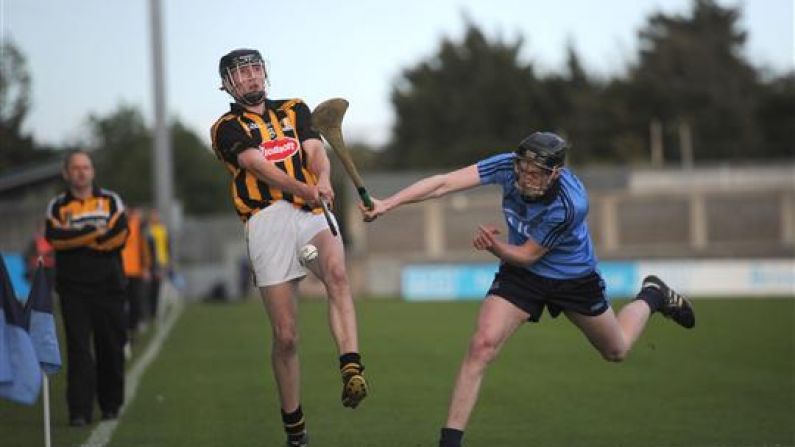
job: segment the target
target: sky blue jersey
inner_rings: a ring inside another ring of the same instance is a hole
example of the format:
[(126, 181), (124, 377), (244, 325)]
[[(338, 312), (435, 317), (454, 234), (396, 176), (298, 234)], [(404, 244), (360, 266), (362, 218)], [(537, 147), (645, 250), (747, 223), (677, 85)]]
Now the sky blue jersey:
[(588, 229), (586, 219), (589, 205), (586, 190), (578, 178), (567, 168), (563, 169), (556, 187), (556, 192), (549, 200), (525, 201), (516, 186), (514, 163), (515, 153), (502, 153), (477, 162), (477, 167), (481, 184), (496, 184), (501, 186), (503, 193), (502, 207), (506, 223), (509, 230), (508, 240), (511, 245), (522, 245), (529, 239), (544, 247), (548, 248), (548, 252), (536, 262), (525, 268), (530, 271), (541, 276), (558, 279), (569, 279), (583, 277), (595, 271), (597, 261)]

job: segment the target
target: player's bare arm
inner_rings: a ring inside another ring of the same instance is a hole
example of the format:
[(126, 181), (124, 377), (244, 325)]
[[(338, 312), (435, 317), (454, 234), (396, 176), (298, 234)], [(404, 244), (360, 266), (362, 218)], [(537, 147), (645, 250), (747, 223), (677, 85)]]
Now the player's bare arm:
[(291, 193), (304, 199), (309, 203), (316, 203), (319, 198), (317, 187), (296, 180), (288, 175), (262, 156), (259, 150), (255, 148), (251, 148), (241, 152), (238, 156), (238, 162), (241, 167), (255, 174), (257, 178), (281, 190)]
[(308, 169), (317, 176), (317, 187), (321, 196), (328, 201), (333, 201), (335, 196), (330, 178), (330, 162), (323, 144), (321, 140), (313, 138), (309, 138), (301, 143), (308, 156)]
[(443, 174), (431, 176), (418, 181), (389, 197), (383, 200), (373, 199), (374, 206), (372, 210), (368, 210), (359, 204), (365, 221), (371, 221), (390, 210), (405, 204), (422, 202), (429, 199), (438, 198), (451, 193), (472, 188), (481, 185), (477, 165), (471, 165), (463, 168)]
[(521, 245), (514, 245), (501, 240), (497, 237), (501, 232), (498, 228), (492, 225), (479, 225), (473, 240), (474, 247), (479, 250), (487, 250), (503, 261), (521, 267), (527, 267), (542, 257), (549, 250), (530, 239)]

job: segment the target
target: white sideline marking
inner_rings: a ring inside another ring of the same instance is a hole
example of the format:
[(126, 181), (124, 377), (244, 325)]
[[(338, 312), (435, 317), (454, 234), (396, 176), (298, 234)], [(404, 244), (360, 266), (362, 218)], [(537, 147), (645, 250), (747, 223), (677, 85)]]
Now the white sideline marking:
[(117, 420), (101, 421), (92, 432), (89, 438), (81, 447), (104, 447), (109, 443), (116, 428), (127, 407), (134, 399), (141, 376), (156, 357), (175, 323), (183, 311), (184, 305), (181, 298), (177, 298), (172, 301), (172, 305), (167, 315), (157, 327), (155, 334), (142, 355), (125, 375), (125, 403), (120, 409)]

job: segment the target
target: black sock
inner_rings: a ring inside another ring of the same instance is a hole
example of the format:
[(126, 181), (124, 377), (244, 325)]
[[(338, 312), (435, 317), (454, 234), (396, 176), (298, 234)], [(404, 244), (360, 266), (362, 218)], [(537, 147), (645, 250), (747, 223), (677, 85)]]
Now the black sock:
[(364, 369), (361, 363), (361, 358), (360, 354), (355, 352), (345, 353), (339, 357), (340, 365), (340, 370), (343, 376), (361, 373)]
[(285, 431), (290, 438), (300, 436), (305, 430), (305, 421), (301, 406), (299, 405), (297, 409), (290, 413), (286, 413), (282, 408), (281, 413)]
[(647, 303), (650, 308), (652, 313), (656, 312), (662, 308), (664, 301), (664, 297), (662, 293), (656, 288), (652, 287), (645, 287), (638, 293), (635, 299), (637, 300), (641, 300)]
[(464, 431), (450, 428), (442, 428), (439, 443), (439, 447), (460, 447)]

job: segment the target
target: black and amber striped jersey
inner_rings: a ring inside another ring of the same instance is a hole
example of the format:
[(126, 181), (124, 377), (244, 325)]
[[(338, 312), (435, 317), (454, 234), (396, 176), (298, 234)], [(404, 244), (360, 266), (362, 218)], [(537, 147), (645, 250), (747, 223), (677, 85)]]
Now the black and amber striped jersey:
[(128, 227), (124, 204), (117, 194), (108, 190), (94, 187), (91, 196), (85, 199), (79, 199), (67, 191), (55, 197), (48, 205), (46, 221), (46, 237), (55, 250), (56, 270), (56, 283), (59, 293), (66, 289), (73, 292), (77, 290), (95, 293), (123, 288), (124, 280), (120, 254), (128, 235)]
[(235, 208), (241, 219), (246, 220), (258, 211), (279, 200), (284, 200), (307, 210), (311, 210), (302, 198), (276, 188), (257, 178), (254, 174), (239, 166), (237, 158), (241, 152), (250, 148), (258, 149), (265, 158), (294, 179), (312, 185), (316, 184), (317, 180), (314, 174), (308, 168), (308, 155), (303, 148), (301, 143), (308, 139), (320, 139), (319, 135), (311, 126), (311, 115), (308, 106), (299, 99), (265, 101), (265, 111), (262, 115), (247, 110), (238, 104), (231, 104), (231, 110), (219, 118), (211, 128), (212, 147), (216, 155), (225, 165), (232, 176), (231, 193)]

